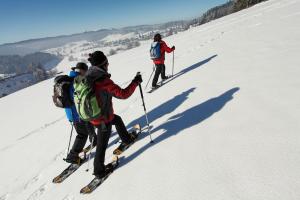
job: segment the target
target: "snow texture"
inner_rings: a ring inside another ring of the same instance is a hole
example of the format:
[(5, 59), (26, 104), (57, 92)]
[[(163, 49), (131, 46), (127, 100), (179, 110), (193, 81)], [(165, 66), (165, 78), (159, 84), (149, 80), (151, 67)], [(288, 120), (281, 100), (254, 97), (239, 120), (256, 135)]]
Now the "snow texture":
[[(152, 127), (152, 137), (156, 143), (150, 144), (147, 134), (143, 133), (140, 140), (125, 152), (118, 169), (96, 190), (92, 194), (85, 196), (79, 194), (79, 190), (93, 179), (92, 170), (87, 174), (85, 164), (64, 182), (58, 185), (52, 184), (52, 178), (60, 173), (67, 165), (62, 159), (65, 155), (71, 127), (64, 115), (64, 111), (55, 107), (51, 100), (53, 80), (47, 80), (0, 99), (1, 123), (0, 156), (1, 160), (0, 181), (0, 200), (42, 200), (112, 199), (151, 200), (155, 199), (168, 200), (180, 199), (227, 200), (300, 200), (300, 117), (299, 70), (300, 34), (300, 0), (270, 0), (250, 8), (164, 39), (168, 44), (176, 46), (175, 59), (175, 76), (164, 85), (152, 94), (145, 93), (145, 102)], [(116, 83), (125, 86), (132, 80), (137, 71), (141, 71), (144, 79), (143, 88), (152, 71), (152, 65), (149, 55), (150, 40), (139, 47), (109, 57), (111, 77)], [(144, 127), (145, 121), (139, 92), (137, 89), (133, 96), (127, 100), (114, 100), (115, 112), (122, 116), (128, 127), (139, 121)], [(106, 162), (110, 161), (117, 136), (112, 135), (107, 152)], [(171, 73), (172, 53), (166, 56), (167, 73)], [(65, 70), (69, 69), (71, 63), (64, 60)]]

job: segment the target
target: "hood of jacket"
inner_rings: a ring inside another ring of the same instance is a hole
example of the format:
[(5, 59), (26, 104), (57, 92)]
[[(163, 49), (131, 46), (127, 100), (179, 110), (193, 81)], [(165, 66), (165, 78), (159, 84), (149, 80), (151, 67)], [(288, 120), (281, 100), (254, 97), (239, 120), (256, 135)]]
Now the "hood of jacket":
[(95, 66), (91, 66), (88, 70), (85, 76), (86, 78), (86, 80), (89, 85), (93, 85), (95, 82), (103, 80), (106, 78), (110, 78), (110, 74), (104, 70), (100, 68)]

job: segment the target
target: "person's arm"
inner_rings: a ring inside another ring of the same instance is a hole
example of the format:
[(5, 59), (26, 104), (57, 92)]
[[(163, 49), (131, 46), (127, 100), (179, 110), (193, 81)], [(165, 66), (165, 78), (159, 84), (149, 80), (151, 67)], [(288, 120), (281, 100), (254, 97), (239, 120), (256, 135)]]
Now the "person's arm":
[(164, 42), (162, 42), (162, 46), (163, 50), (167, 52), (168, 53), (170, 53), (174, 50), (172, 48), (168, 47), (166, 43)]
[(138, 84), (137, 82), (133, 81), (124, 89), (123, 89), (112, 81), (111, 79), (108, 79), (106, 84), (108, 85), (105, 87), (108, 93), (109, 93), (113, 96), (120, 99), (126, 99), (130, 97), (134, 92)]

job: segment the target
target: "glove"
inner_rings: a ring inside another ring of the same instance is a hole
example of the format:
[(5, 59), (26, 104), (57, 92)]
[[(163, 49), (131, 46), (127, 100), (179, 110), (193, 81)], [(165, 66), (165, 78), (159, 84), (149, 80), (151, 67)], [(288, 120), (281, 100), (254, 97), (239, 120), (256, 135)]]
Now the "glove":
[(137, 74), (133, 80), (133, 82), (137, 82), (135, 83), (139, 84), (143, 82), (142, 77), (140, 74)]
[(175, 50), (175, 46), (172, 46), (171, 50), (172, 48), (173, 52)]

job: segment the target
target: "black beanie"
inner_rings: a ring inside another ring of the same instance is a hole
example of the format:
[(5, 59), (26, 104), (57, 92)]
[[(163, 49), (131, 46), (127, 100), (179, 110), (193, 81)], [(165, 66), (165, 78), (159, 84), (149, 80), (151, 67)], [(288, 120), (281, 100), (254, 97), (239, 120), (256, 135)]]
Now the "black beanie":
[(161, 41), (162, 38), (160, 34), (158, 33), (154, 35), (154, 41), (157, 42)]
[(106, 64), (108, 63), (107, 57), (106, 57), (102, 51), (96, 51), (90, 54), (89, 55), (88, 61), (90, 62), (92, 66), (96, 66), (101, 67)]

